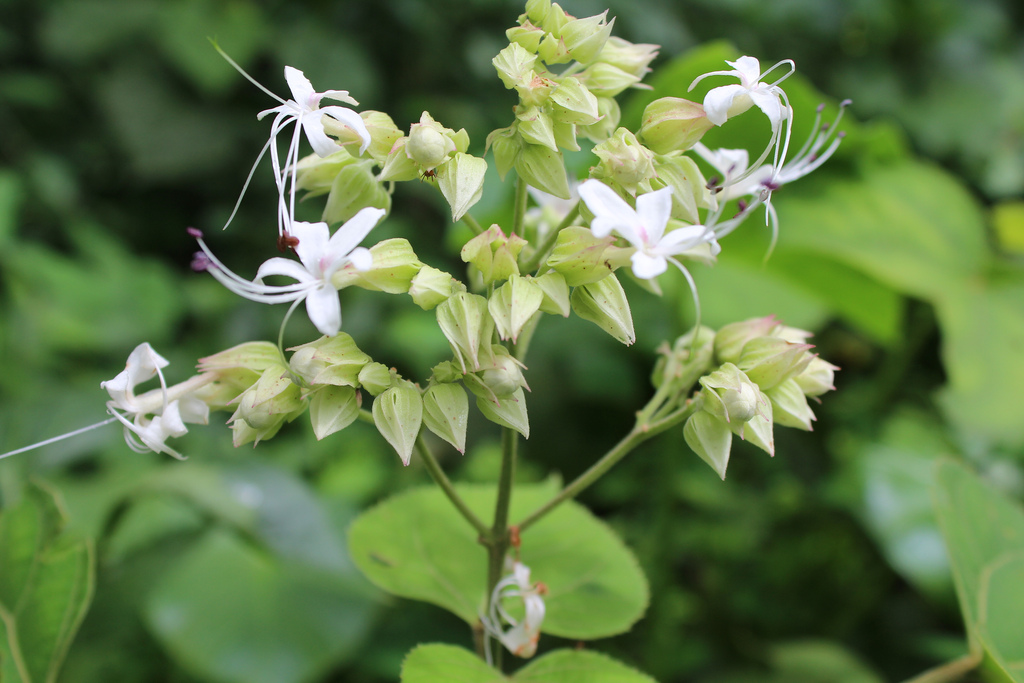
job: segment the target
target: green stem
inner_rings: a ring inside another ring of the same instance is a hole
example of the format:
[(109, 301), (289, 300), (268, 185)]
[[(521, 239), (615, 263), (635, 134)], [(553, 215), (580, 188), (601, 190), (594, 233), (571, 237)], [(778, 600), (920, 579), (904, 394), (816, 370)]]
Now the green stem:
[(979, 665), (982, 659), (981, 654), (969, 654), (928, 670), (917, 676), (903, 683), (949, 683), (960, 679)]
[[(508, 525), (509, 511), (515, 474), (518, 442), (518, 434), (512, 429), (502, 428), (502, 460), (495, 509), (494, 522), (489, 534), (485, 538), (485, 544), (488, 550), (487, 602), (484, 613), (489, 613), (495, 587), (501, 579), (504, 568), (504, 562), (510, 543), (510, 537)], [(501, 645), (495, 642), (495, 667), (501, 669)]]
[(572, 224), (579, 215), (580, 206), (579, 201), (568, 214), (563, 219), (557, 227), (546, 234), (544, 240), (536, 249), (532, 256), (521, 266), (521, 271), (528, 273), (537, 270), (542, 262), (546, 259), (557, 240), (558, 235), (561, 230)]
[[(420, 456), (428, 473), (434, 481), (442, 490), (459, 512), (476, 531), (482, 536), (486, 536), (489, 532), (488, 527), (468, 506), (455, 489), (453, 484), (446, 475), (420, 433), (417, 438), (415, 449)], [(361, 409), (358, 415), (358, 419), (364, 422), (375, 425), (372, 413), (365, 409)]]
[(462, 216), (461, 220), (468, 226), (475, 235), (481, 234), (484, 230), (477, 220), (467, 213)]
[(527, 182), (521, 176), (517, 176), (513, 217), (513, 224), (511, 232), (521, 236), (523, 231), (523, 227), (528, 200)]

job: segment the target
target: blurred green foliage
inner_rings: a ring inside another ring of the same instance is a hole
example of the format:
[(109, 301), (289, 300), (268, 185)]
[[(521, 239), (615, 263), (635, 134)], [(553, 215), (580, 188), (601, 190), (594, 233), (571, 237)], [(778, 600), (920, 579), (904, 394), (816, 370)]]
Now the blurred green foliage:
[[(796, 140), (802, 140), (821, 92), (855, 100), (844, 147), (817, 176), (776, 194), (783, 231), (772, 259), (762, 263), (769, 236), (752, 225), (730, 237), (715, 269), (695, 268), (708, 325), (774, 312), (790, 324), (815, 329), (821, 354), (843, 368), (811, 434), (779, 433), (775, 461), (741, 445), (724, 485), (672, 433), (646, 445), (582, 499), (626, 540), (650, 581), (652, 604), (634, 630), (596, 646), (661, 681), (894, 681), (967, 651), (946, 556), (930, 501), (932, 468), (938, 455), (965, 457), (993, 485), (1018, 500), (1024, 493), (1024, 435), (1018, 387), (1024, 384), (1024, 301), (1020, 208), (1024, 182), (1024, 9), (1014, 0), (617, 1), (609, 3), (618, 35), (664, 46), (650, 94), (639, 90), (623, 109), (635, 125), (645, 100), (683, 93), (698, 64), (720, 69), (721, 44), (674, 64), (672, 57), (719, 38), (767, 63), (791, 56), (805, 78), (787, 85), (797, 109)], [(216, 56), (211, 37), (271, 91), (283, 93), (282, 67), (296, 65), (320, 88), (347, 88), (363, 107), (387, 111), (403, 129), (427, 109), (444, 125), (467, 128), (479, 154), (487, 131), (507, 124), (511, 102), (490, 66), (522, 4), (503, 0), (394, 0), (378, 3), (187, 0), (4, 0), (0, 10), (0, 452), (103, 418), (101, 381), (118, 373), (130, 348), (146, 340), (170, 360), (171, 381), (186, 377), (196, 359), (245, 340), (275, 338), (282, 311), (237, 300), (210, 279), (190, 272), (186, 225), (201, 227), (238, 272), (251, 273), (274, 244), (271, 174), (258, 173), (230, 229), (220, 232), (267, 131), (254, 115), (274, 103)], [(374, 431), (358, 424), (321, 444), (300, 424), (258, 448), (233, 450), (226, 428), (194, 429), (181, 445), (187, 464), (132, 454), (113, 427), (0, 462), (0, 506), (12, 511), (31, 476), (49, 481), (67, 501), (69, 530), (98, 544), (95, 598), (59, 679), (70, 682), (396, 681), (404, 657), (422, 638), (466, 645), (465, 624), (432, 606), (383, 597), (360, 576), (346, 550), (346, 529), (358, 509), (429, 479), (415, 462), (407, 469)], [(539, 329), (529, 360), (531, 439), (523, 448), (522, 481), (539, 481), (553, 471), (573, 478), (622, 435), (647, 393), (655, 345), (684, 331), (692, 322), (686, 287), (667, 278), (665, 303), (632, 287), (638, 342), (630, 351), (578, 318)], [(382, 294), (345, 290), (345, 329), (380, 360), (418, 378), (449, 352), (429, 313), (398, 308)], [(380, 237), (407, 236), (425, 262), (460, 266), (444, 205), (414, 182), (403, 187)], [(443, 463), (458, 481), (487, 481), (498, 467), (496, 436), (478, 419), (464, 458), (448, 450)], [(497, 191), (477, 207), (481, 220), (507, 221), (507, 196)], [(296, 316), (287, 337), (306, 342), (314, 330)], [(604, 3), (565, 2), (577, 16), (600, 12)], [(542, 652), (572, 643), (545, 637)], [(299, 218), (318, 215), (313, 201)]]

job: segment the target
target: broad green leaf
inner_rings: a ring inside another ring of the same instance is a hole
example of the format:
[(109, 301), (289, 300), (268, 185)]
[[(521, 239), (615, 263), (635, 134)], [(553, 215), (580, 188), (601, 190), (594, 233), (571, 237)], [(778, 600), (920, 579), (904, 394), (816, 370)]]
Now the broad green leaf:
[(7, 683), (50, 683), (56, 680), (60, 666), (91, 601), (94, 584), (93, 553), (90, 545), (61, 533), (64, 525), (63, 513), (53, 493), (36, 484), (25, 490), (22, 499), (14, 506), (0, 512), (0, 679)]
[(655, 683), (652, 678), (615, 660), (608, 656), (594, 651), (561, 649), (548, 653), (519, 670), (511, 679), (516, 683)]
[[(1019, 638), (1019, 627), (1005, 633), (1006, 613), (997, 608), (1005, 601), (1006, 607), (1022, 605), (1021, 585), (1006, 581), (1020, 574), (1019, 562), (1024, 549), (1024, 511), (988, 487), (968, 468), (951, 460), (943, 460), (936, 468), (935, 501), (939, 522), (947, 544), (959, 601), (972, 651), (987, 650), (991, 656), (993, 646), (1003, 647), (1007, 638)], [(1018, 656), (1019, 644), (1009, 655)], [(990, 616), (989, 609), (998, 606)]]
[(1005, 555), (998, 561), (988, 566), (983, 574), (979, 594), (981, 620), (979, 624), (979, 633), (989, 656), (1002, 669), (1004, 674), (1017, 683), (1024, 681), (1024, 639), (1021, 626), (1024, 609), (1024, 550)]
[(949, 419), (969, 436), (979, 435), (1012, 445), (1024, 444), (1024, 423), (1020, 409), (1020, 387), (1024, 385), (1024, 332), (1024, 278), (1019, 277), (1003, 282), (989, 282), (985, 285), (976, 280), (967, 283), (943, 297), (935, 304), (943, 335), (942, 356), (948, 377), (948, 384), (940, 394), (941, 403)]
[(1024, 201), (1007, 201), (995, 206), (992, 211), (992, 220), (995, 236), (1000, 246), (1007, 252), (1018, 255), (1024, 255)]
[(164, 574), (146, 601), (143, 615), (151, 630), (180, 664), (204, 680), (228, 683), (296, 683), (320, 678), (327, 670), (352, 656), (369, 628), (373, 605), (363, 593), (331, 573), (276, 560), (225, 531), (212, 531)]
[[(438, 489), (420, 489), (397, 495), (363, 514), (351, 527), (348, 540), (354, 561), (372, 582), (393, 594), (438, 604), (473, 625), (485, 603), (486, 553), (477, 540), (477, 535)], [(633, 555), (609, 529), (578, 503), (569, 501), (523, 533), (520, 558), (531, 570), (531, 578), (547, 585), (546, 614), (541, 631), (563, 637), (581, 639), (599, 638), (626, 631), (645, 611), (648, 599), (648, 585)], [(554, 495), (548, 486), (519, 486), (514, 493), (510, 519), (520, 519)], [(459, 494), (482, 520), (493, 515), (494, 493), (490, 487), (459, 486)]]
[(498, 683), (509, 681), (506, 677), (468, 650), (457, 646), (442, 644), (426, 644), (418, 646), (409, 653), (402, 664), (401, 683), (437, 683), (441, 681), (449, 681), (453, 683)]

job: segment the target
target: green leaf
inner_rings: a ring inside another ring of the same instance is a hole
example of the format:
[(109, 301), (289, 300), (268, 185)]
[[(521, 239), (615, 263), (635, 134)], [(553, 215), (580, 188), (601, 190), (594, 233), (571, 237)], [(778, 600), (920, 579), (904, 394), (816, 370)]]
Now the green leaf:
[(89, 544), (62, 534), (64, 515), (53, 493), (37, 484), (25, 489), (20, 503), (0, 513), (0, 678), (11, 683), (50, 683), (56, 680), (60, 666), (88, 608), (94, 588), (93, 552)]
[(450, 681), (454, 683), (498, 683), (508, 680), (497, 670), (489, 666), (472, 652), (460, 647), (442, 644), (424, 644), (416, 647), (408, 654), (402, 665), (401, 683), (436, 683), (440, 681)]
[(224, 531), (213, 530), (188, 552), (176, 565), (168, 569), (146, 601), (143, 615), (154, 634), (182, 665), (202, 679), (228, 683), (295, 683), (320, 678), (326, 671), (356, 653), (361, 639), (369, 629), (372, 605), (362, 592), (331, 573), (276, 560)]
[[(355, 563), (373, 583), (394, 594), (439, 605), (473, 625), (485, 603), (486, 555), (475, 533), (438, 489), (418, 489), (398, 495), (359, 516), (349, 531), (350, 550)], [(541, 632), (573, 639), (594, 639), (627, 631), (644, 613), (648, 600), (648, 584), (632, 553), (608, 527), (577, 502), (567, 502), (522, 534), (521, 561), (531, 568), (531, 578), (547, 585), (546, 613)], [(517, 486), (513, 496), (511, 519), (520, 519), (554, 495), (548, 486)], [(484, 519), (493, 514), (494, 492), (489, 486), (458, 486), (458, 491), (472, 510)]]
[(1021, 683), (1024, 679), (1024, 650), (1020, 643), (1020, 615), (1024, 605), (1024, 584), (1019, 580), (1024, 573), (1024, 510), (992, 490), (966, 467), (951, 460), (944, 460), (937, 465), (935, 500), (939, 521), (947, 543), (958, 596), (972, 652), (984, 652), (990, 665), (1003, 672), (1003, 679)]
[(653, 679), (601, 653), (584, 650), (571, 650), (564, 649), (551, 652), (532, 662), (517, 672), (511, 679), (516, 683), (654, 683)]

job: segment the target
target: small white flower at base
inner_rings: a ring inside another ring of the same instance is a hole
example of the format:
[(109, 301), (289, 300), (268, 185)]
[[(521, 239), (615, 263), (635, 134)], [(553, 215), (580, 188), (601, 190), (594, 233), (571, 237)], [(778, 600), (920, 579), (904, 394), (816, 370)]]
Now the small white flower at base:
[[(142, 343), (133, 350), (128, 359), (124, 370), (112, 379), (102, 382), (100, 386), (108, 391), (111, 398), (107, 403), (108, 412), (124, 425), (125, 440), (131, 449), (139, 453), (151, 451), (168, 454), (183, 460), (182, 455), (166, 444), (167, 439), (184, 435), (187, 431), (186, 422), (202, 424), (208, 424), (209, 408), (204, 401), (186, 392), (172, 399), (160, 370), (168, 365), (168, 361), (154, 351), (148, 343)], [(161, 388), (136, 397), (134, 391), (136, 386), (155, 377), (159, 377)]]
[[(518, 657), (529, 658), (535, 654), (540, 635), (540, 628), (545, 615), (545, 607), (543, 596), (548, 591), (543, 583), (531, 583), (529, 567), (518, 561), (505, 562), (510, 568), (510, 574), (504, 577), (495, 587), (491, 596), (489, 615), (481, 615), (481, 621), (487, 633), (498, 640), (505, 648)], [(517, 597), (523, 600), (524, 614), (522, 620), (515, 620), (501, 605), (503, 599)], [(487, 652), (490, 661), (489, 645)]]
[[(298, 240), (293, 249), (302, 263), (279, 257), (271, 258), (261, 265), (254, 280), (248, 281), (229, 270), (213, 254), (202, 239), (200, 231), (190, 229), (190, 234), (196, 237), (202, 250), (202, 257), (192, 262), (195, 269), (208, 271), (230, 290), (247, 299), (264, 303), (299, 302), (304, 300), (310, 320), (323, 335), (332, 336), (339, 332), (341, 324), (341, 310), (337, 290), (332, 281), (334, 275), (349, 265), (357, 271), (366, 271), (372, 267), (372, 255), (368, 249), (358, 246), (386, 213), (383, 209), (369, 207), (361, 210), (331, 236), (327, 223), (296, 222), (292, 224), (290, 235)], [(293, 284), (277, 286), (264, 284), (262, 279), (272, 275), (281, 275), (297, 280)]]

